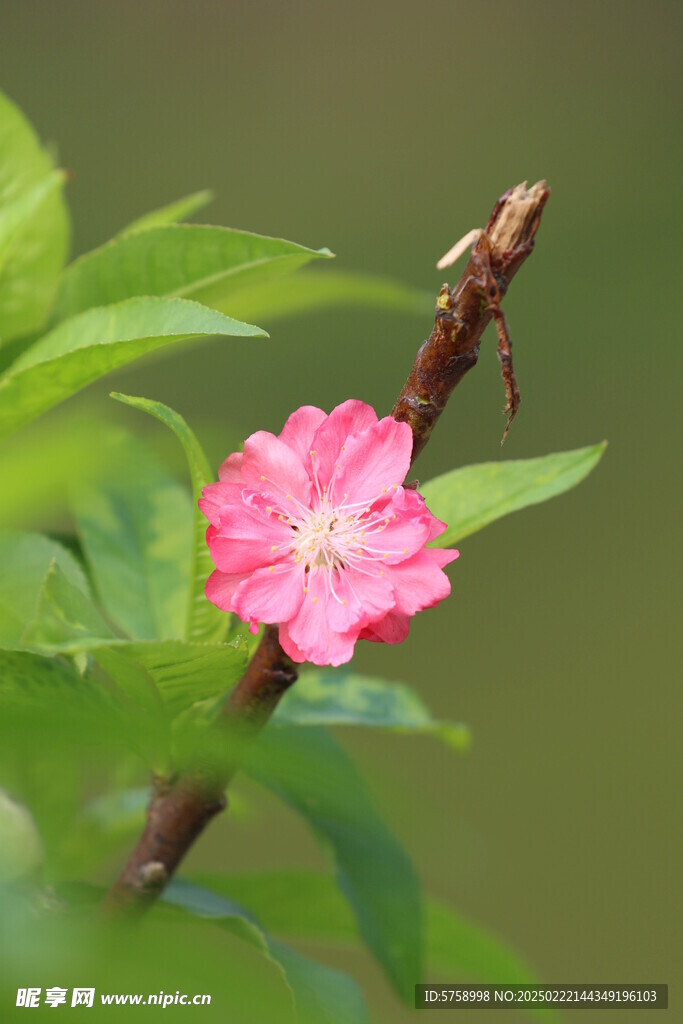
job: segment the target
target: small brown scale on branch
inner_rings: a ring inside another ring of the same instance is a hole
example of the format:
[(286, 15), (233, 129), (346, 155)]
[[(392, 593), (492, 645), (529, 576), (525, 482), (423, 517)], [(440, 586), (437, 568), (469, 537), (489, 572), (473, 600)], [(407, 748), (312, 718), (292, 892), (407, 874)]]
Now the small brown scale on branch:
[[(506, 391), (508, 420), (503, 441), (521, 400), (513, 371), (510, 337), (500, 303), (515, 273), (531, 252), (549, 190), (543, 180), (527, 190), (525, 183), (509, 190), (497, 202), (484, 232), (471, 232), (474, 242), (465, 270), (454, 290), (444, 285), (437, 299), (434, 329), (420, 349), (411, 372), (390, 415), (409, 424), (413, 433), (413, 463), (424, 447), (453, 389), (478, 360), (481, 335), (493, 317), (499, 338), (498, 352)], [(284, 692), (297, 680), (297, 669), (278, 644), (278, 626), (267, 626), (255, 656), (213, 723), (208, 751), (220, 743), (224, 748), (220, 757), (205, 756), (172, 779), (156, 780), (143, 834), (104, 902), (106, 916), (139, 915), (158, 898), (186, 853), (213, 817), (227, 806), (225, 790), (243, 760), (246, 749), (271, 716)]]

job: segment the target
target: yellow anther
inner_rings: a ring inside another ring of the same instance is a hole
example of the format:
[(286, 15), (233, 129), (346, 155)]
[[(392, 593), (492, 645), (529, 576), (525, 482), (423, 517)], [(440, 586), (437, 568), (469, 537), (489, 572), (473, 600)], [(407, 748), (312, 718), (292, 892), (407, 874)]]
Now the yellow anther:
[(404, 550), (404, 554), (407, 554), (408, 552), (408, 548), (405, 548)]
[(387, 493), (387, 489), (386, 488), (382, 488), (381, 494), (382, 493), (384, 494)]
[(265, 481), (266, 479), (267, 478), (263, 475), (262, 474), (260, 478), (262, 480), (260, 481)]
[(311, 456), (315, 456), (316, 455), (316, 451), (315, 450), (311, 450), (310, 453)]
[(270, 514), (272, 513), (272, 508), (271, 506), (267, 506), (266, 509), (267, 513)]
[(304, 593), (308, 593), (309, 592), (309, 588), (308, 587), (304, 587)]
[(316, 596), (314, 596), (312, 600), (315, 604), (318, 600), (318, 597)]
[(388, 552), (385, 552), (383, 555), (383, 556), (385, 559), (388, 558)]
[(382, 569), (379, 574), (382, 578), (385, 574), (383, 570)]
[(270, 551), (271, 549), (271, 552), (278, 550), (278, 545), (272, 545)]
[(342, 604), (345, 606), (347, 604), (346, 600), (342, 600)]
[(272, 572), (274, 571), (274, 566), (272, 565), (270, 566), (269, 567), (269, 571)]

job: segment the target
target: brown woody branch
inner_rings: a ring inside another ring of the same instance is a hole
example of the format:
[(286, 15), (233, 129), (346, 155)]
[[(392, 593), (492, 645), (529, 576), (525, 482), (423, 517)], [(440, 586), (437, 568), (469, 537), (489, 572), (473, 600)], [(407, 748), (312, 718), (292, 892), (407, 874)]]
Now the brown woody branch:
[[(525, 183), (507, 191), (495, 205), (485, 231), (478, 233), (462, 276), (453, 291), (445, 284), (437, 299), (434, 329), (418, 352), (415, 363), (391, 413), (395, 419), (409, 423), (414, 436), (413, 462), (423, 449), (453, 389), (477, 361), (482, 333), (494, 317), (500, 342), (498, 350), (506, 392), (509, 417), (505, 433), (518, 408), (519, 396), (513, 370), (510, 338), (500, 304), (512, 278), (532, 250), (535, 236), (549, 191), (544, 181), (527, 190)], [(105, 899), (105, 911), (141, 913), (157, 898), (185, 855), (211, 819), (228, 805), (224, 792), (243, 759), (245, 749), (269, 719), (283, 694), (297, 679), (297, 670), (278, 643), (278, 626), (267, 626), (256, 654), (211, 727), (212, 737), (228, 747), (228, 759), (203, 758), (171, 780), (156, 780), (144, 831), (124, 868)]]

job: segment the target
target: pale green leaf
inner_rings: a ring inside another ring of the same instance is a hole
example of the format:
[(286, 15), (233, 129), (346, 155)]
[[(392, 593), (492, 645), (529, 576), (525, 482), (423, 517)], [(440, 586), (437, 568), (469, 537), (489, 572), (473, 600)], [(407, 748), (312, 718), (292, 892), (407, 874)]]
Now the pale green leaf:
[[(39, 329), (45, 320), (54, 297), (60, 273), (67, 255), (70, 231), (68, 215), (62, 192), (63, 176), (53, 177), (53, 161), (41, 145), (33, 129), (18, 109), (4, 94), (0, 93), (0, 343)], [(2, 242), (4, 217), (5, 229), (14, 221), (14, 227)]]
[(369, 1018), (361, 993), (351, 978), (341, 972), (318, 963), (271, 937), (250, 914), (220, 894), (182, 880), (173, 880), (167, 888), (163, 898), (165, 903), (193, 916), (210, 920), (258, 949), (279, 971), (290, 991), (298, 1024), (369, 1024)]
[(133, 639), (183, 639), (187, 620), (193, 511), (188, 491), (162, 471), (143, 448), (130, 441), (125, 475), (116, 474), (78, 487), (73, 498), (76, 520), (100, 605), (112, 622)]
[(287, 241), (221, 227), (190, 225), (166, 225), (118, 237), (75, 261), (65, 272), (56, 303), (56, 317), (60, 320), (95, 306), (104, 306), (137, 296), (181, 297), (192, 298), (211, 306), (226, 299), (237, 287), (297, 269), (312, 259), (331, 256), (328, 250), (314, 250)]
[[(116, 432), (103, 414), (101, 402), (97, 408), (69, 408), (37, 422), (30, 428), (0, 444), (0, 522), (4, 526), (15, 526), (24, 529), (40, 529), (56, 522), (66, 522), (68, 514), (68, 491), (75, 482), (124, 471), (126, 453), (116, 449), (121, 458), (115, 466), (112, 459), (111, 441)], [(101, 458), (104, 447), (108, 450), (106, 462)], [(49, 503), (44, 500), (47, 493), (50, 497)]]
[(190, 640), (205, 641), (219, 640), (224, 638), (230, 618), (222, 611), (208, 601), (205, 595), (205, 582), (214, 568), (205, 538), (207, 523), (197, 504), (204, 487), (214, 480), (208, 461), (196, 437), (182, 416), (162, 403), (142, 398), (137, 398), (117, 393), (111, 393), (113, 398), (156, 417), (176, 434), (184, 450), (190, 470), (193, 492), (194, 514), (194, 527), (190, 577), (190, 590), (188, 620), (185, 636)]
[(433, 317), (435, 301), (432, 293), (378, 275), (341, 271), (333, 266), (323, 269), (305, 269), (293, 276), (271, 280), (266, 288), (257, 283), (238, 288), (222, 301), (213, 301), (212, 305), (239, 318), (255, 319), (266, 324), (306, 313), (328, 309), (361, 308), (387, 310), (397, 314), (424, 317), (426, 321)]
[(606, 447), (605, 442), (592, 446), (525, 460), (512, 460), (474, 465), (451, 471), (420, 486), (420, 490), (433, 514), (447, 524), (447, 530), (434, 542), (434, 546), (447, 547), (503, 516), (528, 506), (545, 501), (570, 489), (582, 481), (597, 465)]
[(110, 710), (113, 704), (107, 693), (96, 683), (91, 680), (85, 681), (68, 665), (62, 660), (21, 651), (0, 651), (0, 726), (5, 734), (12, 733), (14, 723), (22, 720), (15, 718), (14, 713), (28, 713), (27, 724), (30, 732), (34, 725), (36, 738), (47, 727), (55, 737), (69, 724), (76, 722), (92, 724), (98, 721), (111, 733)]
[(91, 310), (63, 323), (22, 353), (0, 380), (0, 437), (11, 432), (77, 392), (96, 379), (131, 361), (169, 344), (216, 335), (245, 337), (264, 336), (262, 329), (232, 319), (197, 303), (181, 299), (141, 298), (127, 301), (111, 307)]
[[(138, 669), (142, 669), (153, 682), (169, 714), (173, 716), (201, 701), (221, 695), (230, 689), (245, 672), (247, 661), (246, 642), (241, 638), (230, 643), (201, 644), (178, 641), (119, 643), (111, 646), (114, 653), (122, 655)], [(110, 659), (107, 667), (115, 681), (122, 686), (123, 662), (115, 669)]]
[(87, 648), (95, 639), (99, 642), (106, 642), (114, 638), (112, 631), (94, 606), (89, 596), (66, 576), (54, 558), (43, 581), (34, 619), (28, 624), (22, 635), (22, 646), (27, 649), (46, 649), (52, 651), (79, 651)]
[(356, 917), (362, 937), (386, 973), (396, 991), (407, 1003), (412, 1004), (414, 985), (421, 977), (420, 939), (421, 921), (419, 884), (409, 858), (384, 823), (365, 783), (345, 753), (324, 730), (295, 728), (272, 725), (261, 734), (245, 767), (249, 775), (266, 786), (303, 816), (333, 855), (337, 870), (338, 882)]
[(209, 190), (201, 190), (149, 212), (136, 219), (119, 232), (119, 236), (125, 236), (141, 230), (147, 230), (151, 228), (183, 221), (190, 216), (210, 203), (213, 198), (213, 193)]
[(279, 704), (274, 717), (275, 721), (286, 724), (309, 726), (338, 726), (347, 725), (388, 729), (396, 732), (433, 735), (459, 751), (469, 746), (469, 731), (465, 725), (437, 721), (431, 714), (417, 694), (407, 685), (359, 675), (348, 669), (335, 670), (308, 670), (303, 672), (285, 700)]
[[(243, 906), (260, 920), (268, 931), (298, 941), (352, 945), (358, 940), (358, 927), (341, 893), (331, 876), (304, 870), (278, 870), (234, 874), (196, 873), (191, 877), (199, 884)], [(425, 903), (424, 941), (426, 968), (435, 978), (484, 983), (532, 983), (538, 981), (537, 975), (518, 952), (497, 936), (440, 903), (427, 899)]]
[(20, 649), (23, 645), (23, 635), (28, 623), (35, 619), (45, 579), (52, 564), (58, 567), (66, 580), (87, 600), (88, 586), (83, 571), (72, 554), (56, 542), (40, 535), (10, 530), (0, 532), (0, 647), (8, 649)]

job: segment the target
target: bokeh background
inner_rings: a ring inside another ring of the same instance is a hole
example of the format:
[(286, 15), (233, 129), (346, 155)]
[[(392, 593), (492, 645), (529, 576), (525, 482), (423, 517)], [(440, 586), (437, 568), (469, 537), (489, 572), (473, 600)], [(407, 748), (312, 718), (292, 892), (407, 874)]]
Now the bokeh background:
[[(505, 520), (462, 543), (451, 600), (414, 621), (409, 642), (399, 648), (360, 647), (358, 668), (415, 685), (440, 716), (470, 723), (474, 745), (461, 757), (427, 740), (345, 733), (347, 746), (369, 775), (388, 819), (413, 855), (427, 889), (516, 946), (546, 981), (674, 982), (680, 955), (680, 788), (679, 687), (675, 672), (678, 437), (676, 262), (679, 254), (680, 131), (680, 6), (671, 2), (366, 2), (127, 0), (110, 3), (4, 0), (0, 36), (1, 84), (73, 173), (68, 193), (74, 219), (74, 255), (94, 246), (148, 208), (208, 185), (217, 197), (204, 219), (334, 249), (341, 269), (375, 271), (436, 292), (443, 280), (434, 262), (467, 229), (485, 223), (495, 198), (511, 184), (546, 177), (553, 189), (535, 250), (505, 300), (524, 403), (502, 455), (524, 457), (609, 439), (609, 449), (597, 471), (573, 493)], [(259, 428), (277, 431), (292, 408), (309, 402), (328, 408), (352, 395), (388, 411), (431, 322), (386, 312), (345, 310), (274, 323), (269, 343), (226, 340), (118, 372), (70, 404), (107, 403), (110, 388), (163, 400), (187, 416), (218, 462), (238, 439)], [(236, 792), (245, 812), (219, 823), (191, 857), (193, 866), (236, 868), (323, 863), (313, 840), (290, 814), (242, 781)], [(503, 396), (490, 328), (477, 369), (461, 385), (417, 468), (423, 480), (456, 465), (499, 458)], [(360, 976), (379, 1019), (413, 1019), (395, 1003), (378, 971), (365, 958), (341, 954), (334, 961)], [(110, 415), (158, 440), (162, 431), (118, 406)], [(51, 524), (49, 497), (36, 524)]]

